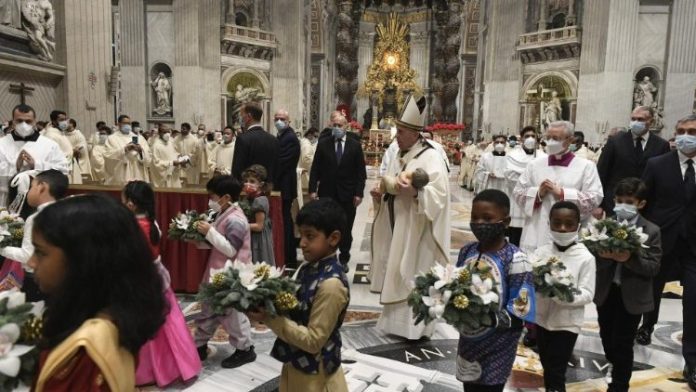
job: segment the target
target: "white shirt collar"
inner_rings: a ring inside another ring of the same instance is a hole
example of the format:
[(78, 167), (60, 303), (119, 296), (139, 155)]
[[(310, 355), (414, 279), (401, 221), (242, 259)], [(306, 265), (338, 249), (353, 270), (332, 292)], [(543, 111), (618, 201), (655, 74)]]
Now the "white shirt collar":
[(696, 161), (696, 156), (692, 157), (689, 157), (682, 153), (681, 151), (677, 150), (679, 159), (680, 165), (685, 165), (687, 160), (692, 159), (695, 163)]
[[(647, 143), (647, 142), (651, 135), (651, 132), (649, 131), (647, 131), (644, 135), (640, 136), (643, 140), (643, 143)], [(639, 138), (633, 135), (632, 134), (634, 142), (635, 141)]]
[(42, 204), (41, 204), (36, 208), (37, 212), (42, 210), (48, 206), (56, 202), (54, 201), (48, 201), (50, 202), (46, 202)]

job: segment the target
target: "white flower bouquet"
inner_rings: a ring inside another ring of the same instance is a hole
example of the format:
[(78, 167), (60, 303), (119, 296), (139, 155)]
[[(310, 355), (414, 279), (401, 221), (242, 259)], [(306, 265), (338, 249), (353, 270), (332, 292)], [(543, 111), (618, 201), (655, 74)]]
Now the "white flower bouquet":
[(199, 213), (193, 210), (189, 210), (184, 213), (179, 213), (171, 220), (168, 231), (168, 237), (172, 240), (178, 240), (200, 242), (206, 242), (205, 237), (199, 233), (196, 227), (197, 222), (204, 221), (210, 223), (213, 221), (212, 216), (212, 210), (204, 213)]
[(198, 296), (199, 301), (207, 303), (216, 314), (225, 314), (229, 307), (244, 312), (262, 307), (271, 315), (286, 314), (299, 306), (296, 293), (298, 287), (297, 283), (289, 277), (283, 276), (283, 270), (264, 263), (243, 263), (238, 261), (232, 262), (228, 260), (222, 269), (210, 269), (210, 277), (208, 282), (201, 285)]
[(9, 247), (21, 247), (24, 234), (24, 220), (17, 214), (11, 213), (3, 209), (0, 212), (0, 248)]
[(42, 327), (40, 315), (43, 308), (43, 303), (25, 303), (25, 294), (15, 289), (0, 292), (0, 390), (15, 390), (21, 382), (28, 386), (33, 382), (38, 358), (38, 352), (33, 345), (40, 339)]
[(441, 318), (461, 332), (474, 331), (479, 330), (484, 327), (491, 327), (495, 325), (494, 312), (499, 309), (499, 295), (490, 266), (484, 263), (473, 262), (461, 267), (455, 267), (450, 264), (443, 266), (437, 265), (428, 272), (415, 277), (415, 286), (408, 298), (408, 304), (412, 308), (416, 324), (423, 322), (428, 323)]
[(603, 252), (614, 252), (627, 251), (633, 254), (640, 252), (641, 249), (649, 247), (644, 244), (648, 238), (647, 234), (643, 232), (642, 228), (631, 225), (626, 221), (620, 222), (610, 218), (607, 218), (596, 222), (580, 232), (582, 241), (591, 252), (595, 254)]
[(556, 257), (551, 257), (539, 260), (533, 263), (533, 274), (536, 293), (551, 298), (555, 297), (564, 302), (573, 302), (575, 294), (579, 291), (574, 287), (572, 274), (567, 270), (565, 265)]

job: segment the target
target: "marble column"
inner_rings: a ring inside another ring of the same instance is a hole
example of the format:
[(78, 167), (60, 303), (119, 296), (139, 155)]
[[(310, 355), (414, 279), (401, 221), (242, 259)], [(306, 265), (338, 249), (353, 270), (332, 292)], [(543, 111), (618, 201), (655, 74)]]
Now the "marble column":
[(569, 27), (570, 26), (576, 25), (575, 4), (575, 0), (569, 0), (568, 7), (568, 13), (566, 19), (566, 23)]
[(260, 0), (253, 0), (253, 10), (252, 27), (256, 28), (260, 28)]
[(665, 128), (662, 132), (662, 136), (667, 137), (672, 135), (677, 121), (683, 117), (692, 113), (696, 86), (696, 45), (696, 25), (692, 22), (696, 16), (696, 2), (687, 0), (675, 0), (672, 6), (667, 62), (667, 70), (665, 79), (664, 112), (664, 120)]
[(236, 20), (235, 8), (234, 4), (234, 0), (228, 0), (227, 3), (226, 19), (226, 23), (234, 25)]
[(539, 13), (538, 27), (538, 31), (541, 31), (546, 30), (547, 16), (548, 11), (547, 8), (547, 0), (540, 0)]
[(147, 114), (147, 100), (150, 95), (149, 86), (145, 69), (145, 48), (146, 44), (145, 25), (145, 15), (144, 2), (140, 0), (120, 0), (119, 4), (120, 22), (120, 60), (121, 64), (120, 83), (121, 100), (119, 113), (128, 115), (144, 124)]
[[(360, 89), (363, 86), (367, 78), (367, 72), (373, 61), (375, 28), (374, 24), (370, 23), (360, 22), (358, 57), (359, 70), (358, 75), (358, 85)], [(361, 124), (363, 121), (363, 116), (370, 106), (370, 99), (366, 96), (357, 97), (357, 109), (356, 118)]]
[[(62, 109), (78, 122), (78, 128), (84, 131), (87, 138), (91, 137), (93, 130), (93, 124), (100, 120), (108, 121), (112, 119), (114, 110), (112, 96), (108, 94), (111, 73), (112, 57), (112, 21), (111, 2), (107, 0), (65, 0), (55, 11), (57, 36), (63, 41), (58, 43), (61, 62), (65, 63), (65, 77), (62, 83), (64, 100), (58, 101), (56, 109)], [(83, 33), (89, 30), (89, 34)]]

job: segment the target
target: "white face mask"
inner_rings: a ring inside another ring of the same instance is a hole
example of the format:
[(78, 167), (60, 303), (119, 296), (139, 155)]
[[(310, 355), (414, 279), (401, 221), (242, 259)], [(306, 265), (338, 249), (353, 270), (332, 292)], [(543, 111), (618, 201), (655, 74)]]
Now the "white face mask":
[(613, 210), (615, 213), (618, 221), (630, 221), (636, 217), (638, 213), (638, 207), (632, 204), (617, 203)]
[(563, 142), (553, 139), (548, 139), (547, 142), (546, 148), (546, 152), (551, 155), (557, 155), (562, 153), (565, 149), (563, 143)]
[(34, 126), (25, 122), (22, 122), (15, 125), (15, 133), (21, 137), (25, 137), (29, 136), (34, 133)]
[(168, 142), (170, 139), (171, 135), (168, 133), (166, 133), (161, 135), (161, 139), (165, 142)]
[(205, 136), (205, 131), (203, 130), (199, 130), (197, 134), (198, 134), (199, 137), (201, 137)]
[(578, 236), (578, 232), (570, 232), (566, 233), (551, 231), (551, 236), (554, 243), (562, 247), (568, 246), (577, 241)]
[(58, 127), (61, 131), (65, 131), (68, 127), (68, 121), (61, 121), (58, 123)]
[(528, 150), (534, 150), (536, 147), (536, 139), (533, 137), (529, 137), (524, 140), (524, 148)]
[(99, 140), (99, 144), (104, 145), (107, 139), (107, 135), (105, 134), (100, 134), (98, 140)]
[(131, 125), (129, 124), (125, 124), (120, 127), (120, 131), (124, 134), (128, 134), (131, 133), (132, 129)]
[(501, 143), (496, 143), (494, 146), (494, 151), (500, 153), (504, 152), (505, 150), (505, 144)]
[(209, 201), (208, 205), (209, 209), (216, 213), (219, 213), (221, 210), (221, 206), (218, 202), (211, 199), (209, 199)]

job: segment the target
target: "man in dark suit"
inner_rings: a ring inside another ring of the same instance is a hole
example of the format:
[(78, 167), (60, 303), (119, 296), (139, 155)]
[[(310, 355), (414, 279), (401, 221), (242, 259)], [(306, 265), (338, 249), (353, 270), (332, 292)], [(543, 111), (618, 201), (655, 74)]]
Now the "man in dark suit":
[(347, 124), (345, 117), (341, 116), (331, 116), (335, 119), (332, 125), (332, 137), (319, 140), (310, 172), (309, 189), (310, 197), (315, 200), (318, 196), (331, 198), (338, 202), (345, 211), (347, 218), (347, 226), (344, 231), (339, 246), (340, 253), (339, 259), (347, 272), (350, 258), (350, 250), (352, 243), (352, 237), (351, 233), (358, 205), (362, 202), (366, 178), (365, 160), (361, 143), (346, 135), (345, 128)]
[(612, 366), (612, 377), (608, 391), (614, 392), (628, 391), (633, 365), (633, 345), (642, 314), (654, 310), (653, 287), (652, 279), (659, 272), (662, 253), (660, 228), (640, 215), (638, 211), (646, 206), (647, 188), (640, 179), (631, 177), (621, 180), (614, 191), (617, 208), (616, 218), (621, 221), (625, 220), (641, 228), (648, 237), (641, 252), (632, 254), (628, 252), (602, 253), (597, 257), (596, 284), (594, 301), (597, 306), (600, 335), (606, 358)]
[(275, 189), (281, 192), (283, 208), (285, 263), (286, 267), (297, 267), (296, 243), (294, 233), (294, 226), (291, 211), (294, 199), (298, 196), (297, 191), (297, 167), (300, 155), (300, 144), (294, 130), (290, 125), (289, 113), (283, 109), (279, 109), (274, 116), (274, 123), (278, 133), (277, 137), (279, 146), (278, 166), (274, 182), (275, 184)]
[[(332, 137), (333, 125), (338, 118), (345, 118), (342, 112), (337, 110), (332, 113), (330, 117), (330, 126), (323, 129), (319, 136), (318, 142), (321, 142), (322, 140), (331, 139)], [(356, 141), (361, 142), (361, 137), (357, 133), (351, 132), (347, 132), (346, 136), (355, 140)]]
[(662, 155), (670, 151), (669, 143), (660, 137), (650, 133), (649, 129), (653, 122), (654, 112), (652, 108), (639, 105), (631, 114), (631, 127), (630, 132), (621, 132), (608, 139), (603, 149), (597, 165), (597, 168), (604, 192), (604, 197), (600, 206), (607, 215), (612, 215), (614, 206), (613, 190), (621, 179), (632, 177), (641, 178), (647, 161), (651, 157)]
[(677, 121), (676, 138), (677, 150), (649, 160), (642, 178), (648, 187), (648, 201), (646, 217), (661, 228), (663, 255), (661, 269), (654, 281), (653, 291), (655, 303), (655, 310), (644, 315), (637, 341), (643, 344), (650, 344), (650, 335), (658, 319), (660, 299), (665, 283), (680, 277), (683, 287), (683, 330), (682, 349), (686, 364), (685, 374), (691, 387), (696, 390), (696, 311), (696, 226), (696, 177), (694, 166), (696, 159), (696, 115), (691, 115)]
[(260, 123), (263, 113), (261, 106), (255, 102), (248, 102), (243, 105), (240, 111), (241, 122), (245, 129), (236, 139), (233, 161), (231, 171), (233, 176), (241, 181), (241, 173), (254, 164), (259, 164), (266, 168), (269, 179), (275, 179), (277, 169), (279, 150), (279, 146), (278, 139), (264, 130)]

